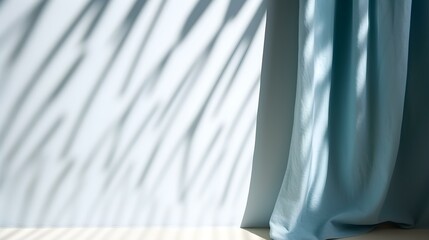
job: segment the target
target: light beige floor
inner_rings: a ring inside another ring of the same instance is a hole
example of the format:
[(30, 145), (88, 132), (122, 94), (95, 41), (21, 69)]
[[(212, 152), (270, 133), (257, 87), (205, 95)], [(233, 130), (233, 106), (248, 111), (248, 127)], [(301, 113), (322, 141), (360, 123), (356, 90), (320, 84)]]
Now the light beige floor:
[(260, 229), (246, 230), (238, 228), (149, 228), (145, 229), (131, 228), (51, 228), (47, 229), (40, 228), (36, 229), (0, 229), (0, 240), (216, 240), (220, 239), (249, 240), (254, 240), (269, 239), (267, 229)]
[[(43, 228), (23, 229), (5, 228), (0, 230), (0, 240), (226, 240), (230, 239), (237, 240), (260, 240), (269, 239), (268, 229), (251, 229), (229, 228), (149, 228), (145, 229), (131, 228)], [(359, 237), (347, 238), (347, 240), (429, 240), (429, 230), (410, 230), (388, 229), (378, 229), (368, 234)]]

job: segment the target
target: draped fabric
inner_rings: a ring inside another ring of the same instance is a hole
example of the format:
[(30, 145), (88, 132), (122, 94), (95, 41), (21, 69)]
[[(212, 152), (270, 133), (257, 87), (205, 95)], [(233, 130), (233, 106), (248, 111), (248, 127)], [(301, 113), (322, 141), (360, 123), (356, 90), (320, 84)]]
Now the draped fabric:
[(287, 166), (283, 182), (270, 222), (272, 239), (325, 239), (350, 236), (369, 231), (378, 224), (388, 222), (407, 228), (429, 228), (429, 220), (429, 1), (423, 0), (405, 1), (373, 0), (301, 0), (299, 8), (298, 60), (297, 82), (293, 128), (289, 156), (285, 156)]

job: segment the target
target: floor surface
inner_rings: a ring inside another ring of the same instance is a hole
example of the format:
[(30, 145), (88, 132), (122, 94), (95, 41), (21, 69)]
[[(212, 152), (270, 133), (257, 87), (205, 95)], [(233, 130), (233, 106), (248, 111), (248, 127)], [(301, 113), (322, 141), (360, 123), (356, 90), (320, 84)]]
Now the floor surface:
[[(229, 228), (149, 228), (145, 229), (133, 228), (27, 228), (23, 229), (11, 228), (4, 228), (0, 230), (0, 240), (94, 240), (172, 240), (226, 240), (230, 239), (237, 240), (260, 240), (269, 239), (269, 229), (251, 229)], [(412, 230), (390, 229), (382, 228), (384, 229), (377, 229), (370, 233), (359, 237), (347, 238), (347, 240), (429, 240), (429, 230)]]

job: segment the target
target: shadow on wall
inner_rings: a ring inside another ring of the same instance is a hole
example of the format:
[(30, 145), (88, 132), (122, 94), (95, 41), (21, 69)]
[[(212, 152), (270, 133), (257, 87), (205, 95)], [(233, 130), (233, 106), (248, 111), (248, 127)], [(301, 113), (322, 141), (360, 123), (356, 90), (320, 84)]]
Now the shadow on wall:
[(270, 218), (283, 180), (287, 164), (292, 133), (292, 123), (293, 125), (297, 72), (298, 68), (296, 58), (298, 54), (298, 19), (299, 5), (297, 1), (290, 1), (276, 0), (267, 2), (267, 24), (265, 36), (264, 51), (258, 114), (258, 124), (256, 132), (257, 137), (255, 147), (249, 194), (246, 209), (241, 226), (246, 227), (268, 227)]
[(152, 1), (142, 0), (113, 1), (99, 0), (59, 2), (46, 0), (30, 1), (26, 4), (0, 0), (0, 110), (0, 226), (97, 226), (172, 225), (239, 225), (247, 196), (253, 150), (262, 48), (265, 7), (264, 1), (227, 0), (223, 1), (198, 0), (185, 3), (171, 0)]

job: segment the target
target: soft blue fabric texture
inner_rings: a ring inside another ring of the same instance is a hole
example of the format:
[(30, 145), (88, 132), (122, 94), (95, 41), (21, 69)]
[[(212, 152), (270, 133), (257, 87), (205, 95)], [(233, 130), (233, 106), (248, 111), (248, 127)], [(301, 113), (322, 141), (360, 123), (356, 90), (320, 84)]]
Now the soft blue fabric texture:
[(272, 239), (304, 240), (336, 238), (355, 235), (371, 230), (379, 223), (390, 222), (406, 228), (429, 228), (429, 0), (403, 0), (399, 1), (385, 0), (300, 0), (299, 29), (298, 71), (293, 130), (289, 156), (285, 156), (287, 167), (281, 189), (270, 222)]

